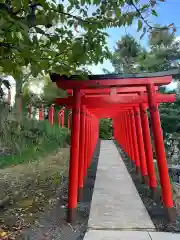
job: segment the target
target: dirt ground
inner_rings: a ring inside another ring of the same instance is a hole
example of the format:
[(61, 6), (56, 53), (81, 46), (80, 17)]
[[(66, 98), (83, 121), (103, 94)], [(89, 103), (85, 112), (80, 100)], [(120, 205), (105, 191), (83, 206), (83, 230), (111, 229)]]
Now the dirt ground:
[(65, 149), (60, 149), (52, 155), (46, 157), (35, 162), (24, 164), (19, 165), (0, 170), (0, 239), (20, 239), (18, 237), (24, 229), (28, 227), (32, 224), (36, 224), (38, 227), (38, 218), (41, 212), (43, 212), (52, 206), (53, 206), (54, 201), (57, 201), (56, 197), (56, 191), (63, 187), (64, 179), (67, 175), (68, 164), (69, 154), (69, 149), (67, 148)]
[(178, 216), (180, 216), (180, 184), (173, 183), (173, 188), (174, 198), (175, 208), (176, 206)]

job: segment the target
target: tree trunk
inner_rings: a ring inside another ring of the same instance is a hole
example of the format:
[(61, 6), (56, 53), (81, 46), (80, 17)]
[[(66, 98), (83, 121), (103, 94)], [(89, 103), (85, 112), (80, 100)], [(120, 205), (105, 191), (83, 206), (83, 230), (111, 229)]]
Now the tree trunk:
[(19, 83), (17, 80), (16, 83), (16, 90), (15, 103), (14, 108), (17, 119), (17, 120), (21, 121), (22, 119), (22, 83)]

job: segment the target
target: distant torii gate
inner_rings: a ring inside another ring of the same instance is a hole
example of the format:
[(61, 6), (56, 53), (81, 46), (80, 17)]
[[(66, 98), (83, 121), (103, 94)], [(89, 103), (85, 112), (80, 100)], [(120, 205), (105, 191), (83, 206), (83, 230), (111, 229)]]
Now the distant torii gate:
[(97, 142), (98, 136), (99, 119), (103, 117), (109, 117), (113, 119), (114, 137), (116, 140), (126, 152), (136, 166), (137, 171), (140, 171), (144, 182), (149, 184), (152, 193), (156, 191), (157, 186), (154, 165), (147, 110), (149, 108), (156, 155), (162, 191), (162, 197), (165, 209), (167, 210), (169, 218), (172, 221), (175, 215), (171, 186), (169, 177), (165, 151), (158, 107), (159, 103), (164, 102), (171, 102), (175, 101), (175, 94), (158, 94), (158, 86), (169, 84), (172, 80), (172, 76), (173, 72), (162, 72), (164, 73), (146, 74), (145, 76), (138, 74), (126, 78), (115, 75), (89, 75), (90, 80), (76, 80), (55, 74), (51, 74), (52, 81), (56, 82), (58, 87), (67, 90), (68, 93), (73, 95), (66, 98), (56, 100), (57, 104), (72, 108), (72, 120), (71, 143), (69, 177), (68, 202), (68, 222), (72, 222), (75, 218), (79, 192), (79, 200), (81, 199), (84, 182), (85, 177)]

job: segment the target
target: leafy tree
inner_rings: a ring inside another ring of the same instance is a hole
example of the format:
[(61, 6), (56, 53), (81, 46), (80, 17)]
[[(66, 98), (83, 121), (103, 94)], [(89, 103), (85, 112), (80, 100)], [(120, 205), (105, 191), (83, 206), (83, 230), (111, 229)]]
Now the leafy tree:
[(66, 96), (66, 92), (61, 89), (58, 88), (54, 82), (53, 84), (49, 76), (47, 75), (43, 77), (42, 83), (43, 87), (42, 88), (42, 92), (41, 97), (42, 101), (48, 105), (52, 104), (53, 102), (54, 104), (54, 99), (60, 97), (64, 97)]
[(175, 37), (174, 33), (169, 30), (166, 29), (162, 31), (158, 31), (157, 26), (150, 32), (149, 39), (149, 43), (150, 51), (141, 53), (138, 60), (139, 62), (140, 70), (143, 71), (157, 71), (168, 70), (174, 68), (179, 68), (179, 62), (176, 60), (179, 60), (179, 56), (176, 54), (179, 52), (180, 48), (180, 44), (179, 42), (175, 42)]
[(98, 136), (102, 139), (107, 139), (105, 140), (112, 139), (112, 130), (113, 132), (112, 127), (112, 119), (101, 119), (100, 122), (100, 128), (99, 135), (101, 136)]
[(113, 55), (112, 59), (112, 63), (114, 67), (116, 73), (131, 73), (136, 71), (137, 58), (141, 51), (141, 47), (137, 42), (134, 37), (133, 37), (129, 35), (125, 35), (117, 42), (117, 46)]
[(59, 3), (54, 0), (0, 0), (0, 71), (13, 76), (18, 79), (21, 74), (22, 68), (29, 66), (34, 77), (43, 71), (47, 72), (52, 71), (64, 74), (70, 74), (76, 72), (81, 66), (94, 63), (102, 62), (104, 58), (109, 58), (109, 52), (106, 43), (106, 34), (105, 29), (109, 27), (121, 27), (127, 25), (131, 25), (134, 20), (138, 18), (138, 31), (142, 30), (144, 34), (151, 27), (144, 15), (150, 11), (152, 15), (157, 15), (155, 8), (159, 1), (151, 1), (147, 4), (142, 4), (140, 0), (124, 0), (120, 1), (98, 0), (69, 0), (67, 5), (63, 0)]
[(34, 104), (38, 97), (37, 95), (32, 93), (31, 87), (33, 84), (37, 86), (37, 88), (43, 76), (40, 73), (37, 77), (33, 77), (29, 68), (22, 67), (21, 72), (18, 79), (17, 77), (16, 80), (16, 88), (15, 103), (13, 108), (14, 112), (14, 114), (15, 112), (20, 120), (22, 117), (22, 110), (26, 108), (26, 106), (24, 106), (30, 102), (34, 101)]
[[(160, 26), (156, 26), (149, 32), (149, 50), (144, 49), (140, 46), (138, 46), (136, 40), (131, 36), (124, 36), (117, 42), (117, 46), (113, 54), (114, 60), (113, 58), (112, 63), (117, 73), (146, 72), (154, 72), (168, 70), (174, 68), (179, 69), (179, 60), (180, 42), (175, 41), (175, 36), (173, 32), (169, 29), (165, 29), (162, 31), (158, 30), (164, 28)], [(177, 95), (177, 99), (175, 103), (166, 103), (160, 104), (159, 110), (160, 108), (161, 123), (163, 131), (165, 142), (167, 149), (167, 153), (170, 159), (174, 153), (177, 145), (180, 152), (180, 125), (179, 121), (180, 109), (180, 97), (179, 90), (176, 90)], [(173, 92), (161, 87), (160, 92), (173, 93)], [(179, 81), (179, 76), (175, 76), (175, 80)], [(126, 62), (122, 62), (123, 58), (127, 58)], [(128, 39), (129, 42), (124, 40)]]

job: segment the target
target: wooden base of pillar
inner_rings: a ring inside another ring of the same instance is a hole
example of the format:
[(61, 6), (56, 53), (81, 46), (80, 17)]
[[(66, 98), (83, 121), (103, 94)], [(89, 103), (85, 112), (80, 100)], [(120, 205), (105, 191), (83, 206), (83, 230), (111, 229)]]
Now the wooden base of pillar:
[(158, 194), (157, 187), (151, 187), (149, 188), (150, 192), (150, 196), (153, 200), (157, 200), (159, 198)]
[(132, 168), (135, 168), (136, 167), (135, 162), (134, 160), (131, 160), (131, 164)]
[(80, 187), (78, 190), (78, 201), (81, 201), (83, 196), (83, 187)]
[(138, 166), (136, 166), (136, 173), (139, 174), (140, 172), (140, 167)]
[(147, 184), (148, 186), (148, 176), (146, 175), (144, 176), (142, 176), (141, 179), (141, 183), (143, 184)]
[(73, 224), (75, 222), (76, 218), (76, 210), (77, 212), (76, 208), (71, 209), (73, 208), (68, 208), (67, 213), (67, 222)]
[(171, 224), (176, 223), (176, 217), (177, 215), (176, 210), (173, 206), (173, 208), (165, 208), (165, 212), (167, 216), (169, 223), (173, 223)]

